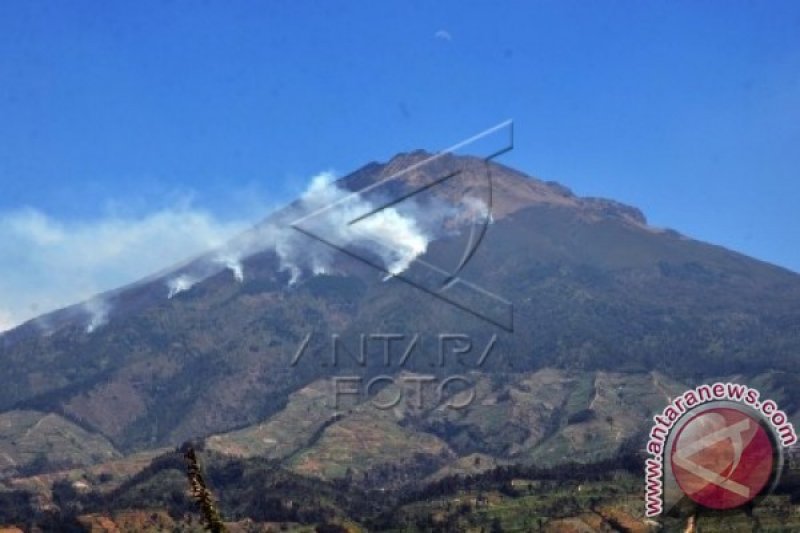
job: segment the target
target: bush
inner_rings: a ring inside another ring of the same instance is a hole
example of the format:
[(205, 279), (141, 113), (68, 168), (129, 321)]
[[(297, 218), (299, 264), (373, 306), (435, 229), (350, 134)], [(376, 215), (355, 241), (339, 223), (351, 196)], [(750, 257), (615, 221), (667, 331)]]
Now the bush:
[(584, 409), (572, 414), (568, 417), (567, 421), (568, 425), (581, 423), (593, 420), (596, 415), (595, 411), (591, 409)]

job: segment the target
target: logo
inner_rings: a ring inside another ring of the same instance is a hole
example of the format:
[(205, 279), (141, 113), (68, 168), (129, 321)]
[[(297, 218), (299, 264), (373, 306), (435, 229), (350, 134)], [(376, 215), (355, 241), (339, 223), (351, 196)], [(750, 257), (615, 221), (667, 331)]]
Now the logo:
[(681, 508), (677, 505), (687, 498), (706, 509), (727, 510), (754, 503), (758, 497), (768, 494), (776, 485), (784, 464), (784, 450), (798, 441), (795, 430), (784, 411), (771, 399), (762, 399), (759, 390), (737, 383), (715, 383), (711, 385), (701, 385), (675, 397), (660, 413), (654, 416), (646, 451), (650, 456), (645, 463), (645, 515), (651, 518)]
[(767, 432), (759, 421), (737, 408), (711, 408), (693, 417), (681, 428), (674, 441), (671, 452), (671, 465), (674, 478), (682, 491), (693, 500), (707, 508), (718, 509), (729, 509), (741, 506), (757, 497), (766, 486), (773, 472), (775, 449)]

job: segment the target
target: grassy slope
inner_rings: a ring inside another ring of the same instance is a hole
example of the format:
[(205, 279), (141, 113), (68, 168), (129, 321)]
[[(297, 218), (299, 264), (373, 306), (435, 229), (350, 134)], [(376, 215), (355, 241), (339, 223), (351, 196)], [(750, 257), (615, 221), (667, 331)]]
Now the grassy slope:
[(119, 457), (119, 453), (107, 439), (100, 435), (88, 432), (58, 415), (31, 411), (21, 410), (7, 412), (0, 414), (0, 477), (7, 477), (49, 469), (71, 467), (80, 467), (107, 461)]

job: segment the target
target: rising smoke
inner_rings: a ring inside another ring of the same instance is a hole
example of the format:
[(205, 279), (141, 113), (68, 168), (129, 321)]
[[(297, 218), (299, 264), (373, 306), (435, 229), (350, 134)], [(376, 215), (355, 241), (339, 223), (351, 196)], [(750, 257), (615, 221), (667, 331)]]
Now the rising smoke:
[(108, 321), (108, 317), (111, 307), (107, 300), (100, 297), (96, 297), (82, 304), (82, 309), (88, 316), (88, 323), (86, 327), (86, 333), (92, 333), (99, 328), (105, 325)]
[[(378, 205), (337, 186), (332, 173), (326, 172), (314, 177), (296, 205), (289, 209), (281, 218), (287, 220), (320, 210), (339, 202), (335, 209), (324, 210), (315, 221), (335, 242), (349, 245), (370, 247), (380, 258), (389, 275), (396, 275), (406, 270), (416, 257), (425, 252), (434, 233), (421, 220), (433, 221), (430, 214), (424, 216), (412, 200), (406, 203), (402, 210), (394, 207), (382, 209), (354, 224), (349, 223), (365, 213), (373, 212)], [(181, 273), (167, 281), (169, 298), (188, 290), (196, 283), (226, 268), (230, 270), (237, 281), (241, 282), (246, 278), (241, 259), (270, 249), (278, 256), (280, 270), (289, 274), (289, 286), (294, 285), (305, 275), (317, 275), (335, 272), (334, 260), (335, 250), (284, 224), (266, 224), (250, 231), (229, 243), (214, 255), (210, 265), (195, 266), (195, 272)], [(446, 208), (438, 213), (449, 213)]]
[[(336, 250), (291, 227), (290, 222), (313, 213), (313, 227), (324, 228), (325, 235), (338, 246), (350, 246), (367, 248), (379, 258), (387, 274), (384, 279), (388, 279), (408, 269), (415, 259), (425, 252), (431, 240), (453, 230), (453, 223), (463, 224), (466, 206), (468, 216), (489, 212), (484, 202), (474, 198), (465, 198), (466, 202), (460, 209), (444, 202), (430, 199), (424, 207), (411, 198), (395, 206), (378, 209), (387, 203), (387, 199), (369, 199), (338, 186), (332, 173), (326, 172), (314, 177), (298, 201), (275, 217), (276, 222), (262, 224), (244, 233), (210, 254), (188, 264), (166, 280), (167, 297), (171, 299), (180, 294), (190, 290), (198, 283), (224, 270), (229, 270), (236, 282), (244, 282), (246, 275), (243, 261), (250, 256), (267, 251), (275, 252), (279, 263), (279, 270), (289, 275), (288, 285), (293, 286), (304, 277), (335, 273)], [(105, 323), (109, 309), (107, 303), (102, 311), (95, 302), (91, 322), (86, 331), (93, 331)]]
[(180, 293), (188, 290), (199, 281), (199, 280), (187, 274), (182, 274), (167, 281), (168, 293), (168, 298), (171, 298)]
[(221, 264), (226, 268), (231, 271), (235, 280), (240, 283), (244, 281), (243, 265), (238, 257), (233, 255), (224, 255), (216, 258), (216, 261)]

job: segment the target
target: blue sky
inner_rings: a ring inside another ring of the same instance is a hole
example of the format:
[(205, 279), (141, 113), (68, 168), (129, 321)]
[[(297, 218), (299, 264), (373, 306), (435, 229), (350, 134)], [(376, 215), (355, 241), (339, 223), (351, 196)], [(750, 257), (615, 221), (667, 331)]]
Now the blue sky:
[[(580, 194), (611, 197), (640, 207), (652, 222), (800, 271), (800, 148), (800, 4), (793, 2), (511, 2), (502, 4), (449, 2), (45, 2), (9, 1), (0, 3), (0, 248), (0, 275), (13, 280), (0, 287), (0, 321), (12, 322), (119, 282), (219, 240), (302, 191), (310, 177), (329, 168), (343, 174), (367, 162), (415, 148), (440, 149), (510, 117), (515, 122), (516, 146), (502, 161), (541, 178), (560, 181)], [(133, 269), (121, 249), (98, 253), (89, 270), (80, 257), (68, 257), (75, 238), (84, 249), (118, 230), (145, 259)], [(21, 295), (27, 284), (50, 291), (53, 267), (67, 263), (65, 276), (81, 279), (81, 288), (55, 298)], [(159, 222), (184, 232), (149, 257), (149, 239), (160, 239)]]

